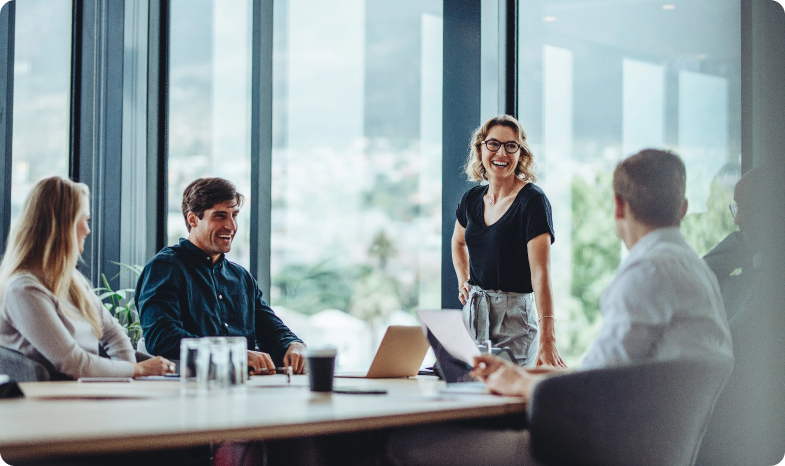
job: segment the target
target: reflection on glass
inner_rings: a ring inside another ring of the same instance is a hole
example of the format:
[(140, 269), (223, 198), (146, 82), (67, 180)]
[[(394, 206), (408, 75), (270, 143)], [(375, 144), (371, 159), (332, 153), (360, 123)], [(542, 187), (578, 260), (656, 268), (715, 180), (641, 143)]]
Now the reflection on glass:
[(560, 316), (557, 338), (566, 363), (576, 365), (600, 326), (599, 297), (621, 260), (623, 247), (615, 234), (612, 216), (611, 175), (619, 160), (646, 147), (667, 148), (681, 155), (687, 167), (689, 212), (682, 224), (682, 233), (702, 256), (735, 228), (728, 207), (740, 169), (740, 21), (738, 1), (699, 0), (664, 10), (660, 1), (591, 2), (524, 0), (520, 2), (519, 71), (519, 117), (528, 133), (539, 169), (540, 184), (552, 202), (556, 240), (551, 254), (556, 311)]
[(338, 348), (338, 365), (343, 368), (366, 368), (387, 324), (417, 324), (412, 309), (440, 307), (441, 211), (442, 3), (435, 0), (380, 1), (346, 0), (279, 0), (274, 3), (274, 83), (271, 269), (273, 307), (289, 326), (312, 347), (331, 344)]
[(16, 4), (14, 73), (14, 87), (11, 206), (13, 224), (20, 211), (24, 200), (32, 186), (43, 178), (54, 175), (68, 176), (70, 103), (71, 17), (71, 2), (66, 0), (25, 0)]
[(251, 0), (171, 0), (171, 14), (168, 161), (168, 244), (176, 244), (181, 237), (188, 237), (181, 209), (183, 189), (192, 181), (202, 176), (218, 176), (231, 180), (246, 197), (246, 202), (238, 218), (239, 228), (227, 258), (247, 268), (250, 262), (250, 146)]

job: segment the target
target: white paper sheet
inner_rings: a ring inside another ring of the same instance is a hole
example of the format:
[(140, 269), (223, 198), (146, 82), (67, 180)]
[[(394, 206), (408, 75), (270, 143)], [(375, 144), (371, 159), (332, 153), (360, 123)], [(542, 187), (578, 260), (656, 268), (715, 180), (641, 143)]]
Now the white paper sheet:
[(429, 329), (447, 351), (455, 358), (463, 361), (472, 366), (474, 365), (474, 357), (481, 354), (474, 340), (469, 333), (464, 322), (462, 312), (457, 310), (418, 310), (417, 313), (421, 323)]

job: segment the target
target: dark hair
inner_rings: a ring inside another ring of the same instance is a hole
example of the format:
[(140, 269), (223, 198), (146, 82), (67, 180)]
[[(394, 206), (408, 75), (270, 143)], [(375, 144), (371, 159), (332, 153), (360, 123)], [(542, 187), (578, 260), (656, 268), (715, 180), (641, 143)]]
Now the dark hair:
[(672, 152), (652, 149), (646, 149), (624, 160), (616, 167), (613, 177), (613, 185), (614, 193), (624, 199), (628, 204), (635, 219), (649, 226), (655, 227), (678, 226), (681, 220), (686, 187), (686, 168), (680, 157)]
[(242, 207), (244, 200), (244, 196), (236, 190), (236, 186), (231, 181), (217, 177), (207, 177), (197, 179), (188, 185), (183, 192), (182, 211), (188, 231), (192, 230), (187, 220), (189, 212), (193, 212), (199, 219), (203, 218), (204, 211), (211, 208), (217, 204), (229, 201), (234, 200), (235, 206)]

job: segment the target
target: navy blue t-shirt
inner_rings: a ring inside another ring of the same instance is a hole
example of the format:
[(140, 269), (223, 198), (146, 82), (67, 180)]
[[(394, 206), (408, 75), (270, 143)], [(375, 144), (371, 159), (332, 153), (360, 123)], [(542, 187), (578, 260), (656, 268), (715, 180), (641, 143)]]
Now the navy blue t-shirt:
[(498, 221), (489, 226), (485, 224), (483, 197), (487, 192), (488, 185), (475, 186), (464, 194), (456, 212), (458, 222), (466, 229), (465, 240), (469, 252), (470, 274), (469, 283), (487, 290), (522, 293), (529, 293), (533, 291), (527, 249), (527, 244), (531, 239), (548, 232), (551, 237), (551, 244), (555, 240), (550, 203), (541, 189), (528, 182), (519, 192), (509, 208)]

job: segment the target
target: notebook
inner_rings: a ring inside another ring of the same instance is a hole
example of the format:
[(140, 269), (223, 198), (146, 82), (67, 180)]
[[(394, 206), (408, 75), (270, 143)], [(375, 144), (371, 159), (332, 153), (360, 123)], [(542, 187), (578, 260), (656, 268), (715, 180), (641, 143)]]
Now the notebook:
[(428, 350), (429, 345), (420, 326), (389, 326), (377, 351), (369, 370), (365, 372), (337, 372), (334, 377), (365, 378), (392, 378), (416, 376)]

